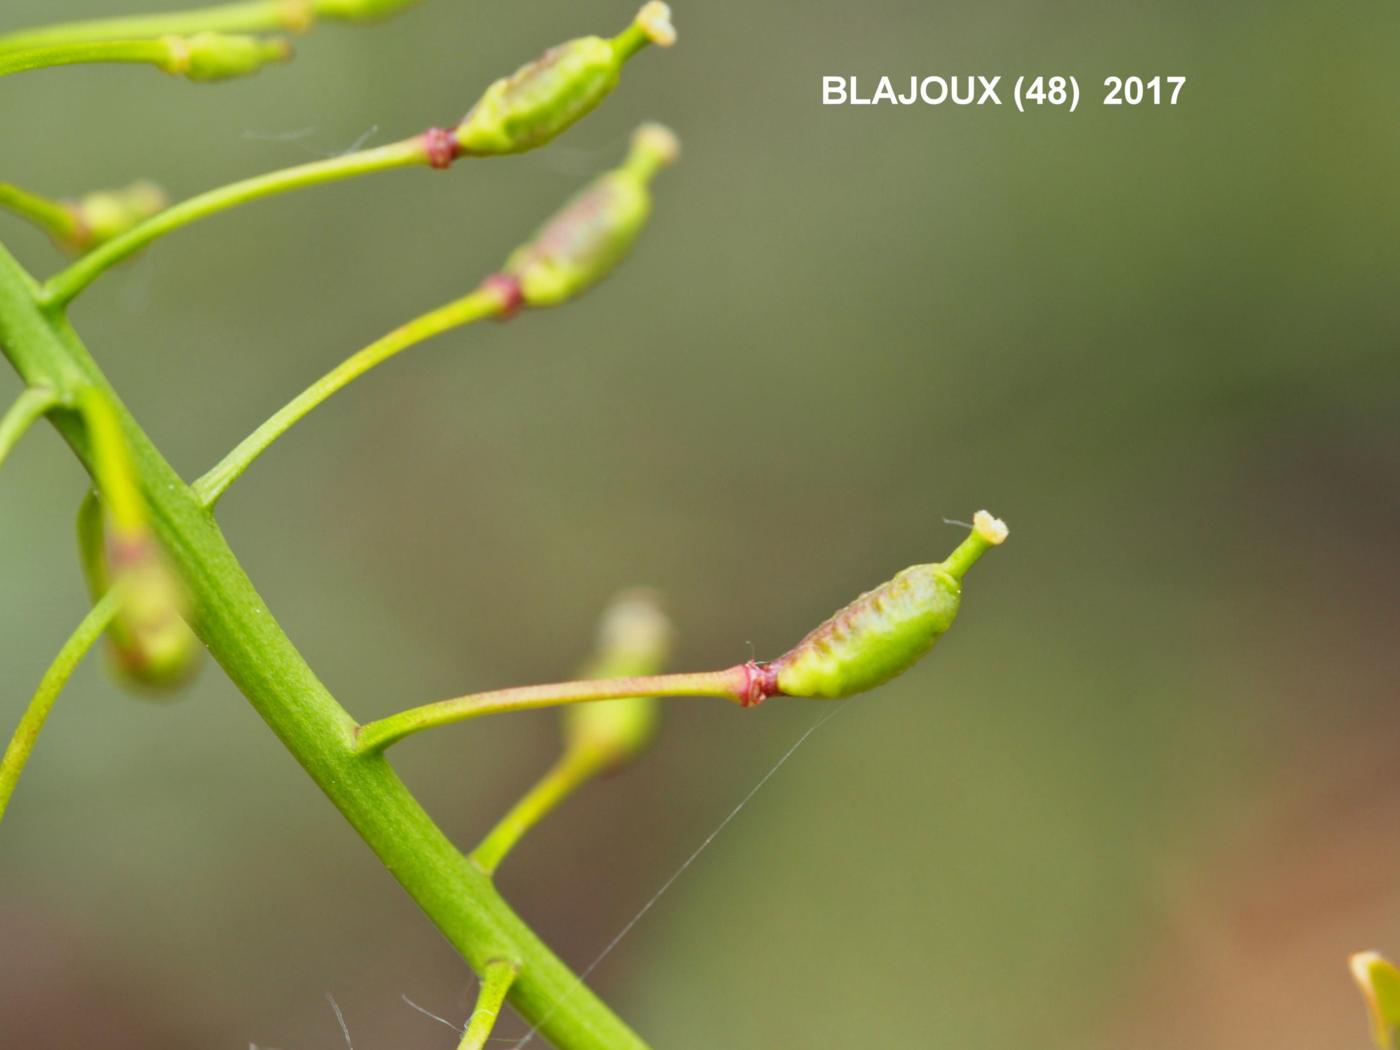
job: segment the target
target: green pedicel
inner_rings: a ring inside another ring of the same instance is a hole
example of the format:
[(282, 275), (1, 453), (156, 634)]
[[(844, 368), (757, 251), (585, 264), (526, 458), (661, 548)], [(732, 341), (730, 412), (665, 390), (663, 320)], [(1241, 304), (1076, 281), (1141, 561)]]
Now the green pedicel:
[(312, 8), (316, 16), (331, 19), (352, 22), (376, 21), (390, 17), (420, 2), (420, 0), (314, 0)]

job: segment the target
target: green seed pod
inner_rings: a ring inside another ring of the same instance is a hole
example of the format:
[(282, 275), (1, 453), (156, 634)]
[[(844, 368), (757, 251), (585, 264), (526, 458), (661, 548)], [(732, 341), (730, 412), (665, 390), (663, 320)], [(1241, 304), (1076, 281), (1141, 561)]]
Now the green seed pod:
[(107, 631), (117, 667), (131, 682), (158, 689), (183, 682), (197, 664), (201, 647), (185, 622), (186, 598), (182, 585), (166, 561), (150, 526), (146, 502), (137, 484), (122, 425), (109, 396), (95, 387), (85, 387), (77, 393), (77, 405), (83, 418), (92, 455), (92, 470), (100, 495), (90, 495), (79, 509), (78, 532), (81, 559), (95, 600), (114, 587), (122, 588), (122, 606)]
[(201, 662), (203, 648), (184, 620), (185, 599), (183, 590), (148, 531), (127, 531), (118, 536), (96, 493), (91, 491), (80, 506), (77, 523), (80, 558), (90, 593), (95, 603), (115, 584), (123, 586), (127, 594), (121, 611), (106, 633), (113, 665), (124, 680), (149, 692), (166, 692), (187, 683)]
[(770, 679), (771, 695), (782, 694), (799, 697), (844, 698), (885, 683), (915, 664), (953, 624), (961, 601), (961, 577), (985, 550), (1004, 541), (1008, 531), (1004, 523), (982, 510), (975, 516), (972, 533), (945, 562), (906, 568), (889, 581), (864, 594), (807, 635), (794, 648), (764, 668)]
[(556, 305), (576, 295), (604, 277), (626, 255), (649, 215), (651, 204), (649, 182), (656, 172), (676, 159), (680, 147), (674, 134), (659, 124), (644, 124), (633, 134), (630, 153), (622, 166), (601, 176), (570, 201), (538, 231), (532, 240), (511, 254), (502, 273), (517, 284), (521, 303), (535, 307)]
[(163, 67), (167, 72), (198, 82), (211, 82), (251, 74), (261, 69), (264, 65), (289, 59), (292, 53), (291, 44), (284, 39), (202, 32), (188, 37), (172, 36), (163, 38), (170, 55)]
[(416, 5), (421, 0), (314, 0), (312, 7), (315, 15), (331, 19), (354, 22), (374, 21), (390, 17), (407, 8)]
[(461, 152), (471, 155), (501, 155), (533, 149), (556, 137), (596, 107), (616, 85), (624, 62), (648, 43), (669, 47), (676, 39), (668, 5), (654, 0), (643, 7), (631, 25), (615, 38), (584, 37), (556, 46), (510, 76), (494, 82), (458, 126), (454, 134)]
[(184, 619), (185, 593), (152, 538), (148, 536), (142, 542), (120, 541), (107, 543), (107, 556), (114, 584), (124, 586), (126, 594), (123, 608), (109, 630), (113, 654), (122, 673), (131, 682), (161, 692), (185, 684), (199, 665), (201, 646)]
[(1400, 970), (1376, 952), (1363, 952), (1351, 956), (1349, 962), (1351, 971), (1366, 1001), (1371, 1015), (1373, 1035), (1378, 1050), (1400, 1050)]
[(93, 192), (68, 205), (75, 219), (75, 227), (72, 237), (63, 239), (67, 245), (79, 251), (87, 251), (125, 232), (166, 208), (170, 202), (163, 190), (152, 182), (142, 180), (121, 189)]
[[(650, 675), (659, 672), (667, 659), (672, 639), (672, 627), (651, 591), (631, 590), (616, 596), (606, 612), (600, 626), (597, 655), (583, 675), (588, 678), (611, 678)], [(590, 702), (569, 707), (562, 712), (565, 753), (593, 755), (600, 766), (614, 767), (631, 759), (649, 743), (658, 728), (659, 712), (655, 697)]]

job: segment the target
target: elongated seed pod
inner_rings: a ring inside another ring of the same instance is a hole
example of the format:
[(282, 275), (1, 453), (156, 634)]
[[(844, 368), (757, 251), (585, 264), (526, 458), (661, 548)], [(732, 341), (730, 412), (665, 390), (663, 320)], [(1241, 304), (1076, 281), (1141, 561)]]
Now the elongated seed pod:
[(796, 646), (764, 668), (777, 693), (798, 697), (840, 699), (876, 687), (901, 674), (926, 654), (953, 623), (961, 602), (961, 579), (966, 570), (989, 547), (1004, 542), (1008, 531), (1004, 523), (982, 510), (975, 517), (972, 533), (945, 562), (909, 567), (884, 584), (864, 594), (809, 633)]
[(79, 509), (78, 526), (80, 557), (95, 600), (112, 587), (122, 587), (121, 609), (108, 628), (110, 647), (117, 668), (129, 681), (158, 690), (184, 682), (196, 665), (202, 648), (185, 622), (186, 598), (182, 585), (167, 562), (150, 525), (147, 507), (136, 481), (121, 424), (107, 395), (91, 386), (79, 391), (77, 399), (93, 454), (93, 473), (101, 496), (91, 495)]
[(606, 276), (629, 251), (651, 210), (650, 180), (663, 167), (673, 162), (680, 151), (675, 134), (659, 124), (645, 124), (634, 132), (629, 154), (622, 166), (597, 178), (543, 225), (531, 241), (511, 254), (502, 272), (518, 285), (519, 297), (526, 306), (539, 307), (555, 305), (573, 297)]
[[(673, 631), (653, 592), (633, 589), (617, 596), (604, 614), (599, 632), (596, 657), (583, 672), (585, 678), (610, 678), (652, 675), (661, 670), (669, 653)], [(658, 701), (652, 696), (594, 702), (568, 706), (561, 713), (566, 754), (590, 753), (604, 770), (617, 767), (642, 751), (655, 735), (659, 721)]]
[(291, 44), (284, 39), (206, 32), (201, 32), (188, 37), (174, 36), (165, 37), (164, 41), (169, 51), (169, 59), (162, 65), (165, 71), (198, 82), (212, 82), (254, 73), (269, 63), (285, 61), (291, 57)]
[(494, 82), (454, 131), (460, 152), (470, 155), (500, 155), (534, 149), (562, 133), (598, 105), (617, 84), (623, 63), (648, 43), (669, 47), (676, 39), (668, 5), (654, 0), (641, 9), (631, 25), (615, 38), (584, 37), (556, 46), (511, 75)]
[(89, 492), (80, 506), (77, 519), (77, 533), (80, 559), (89, 592), (95, 604), (117, 581), (126, 591), (122, 609), (107, 631), (108, 650), (113, 667), (122, 679), (147, 694), (167, 694), (188, 682), (201, 663), (203, 648), (183, 618), (184, 592), (164, 560), (152, 536), (146, 530), (125, 531), (121, 540), (113, 541), (104, 509), (96, 492)]

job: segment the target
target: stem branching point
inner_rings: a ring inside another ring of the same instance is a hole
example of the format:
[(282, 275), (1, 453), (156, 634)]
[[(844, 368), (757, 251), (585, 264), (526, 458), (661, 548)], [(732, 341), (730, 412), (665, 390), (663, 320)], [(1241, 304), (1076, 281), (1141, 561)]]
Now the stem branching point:
[(511, 961), (495, 960), (488, 964), (483, 974), (477, 1000), (461, 1041), (457, 1050), (483, 1050), (493, 1031), (506, 997), (519, 972), (519, 965)]
[(25, 390), (0, 419), (0, 466), (25, 433), (40, 419), (63, 404), (63, 398), (54, 391), (44, 387), (33, 387)]

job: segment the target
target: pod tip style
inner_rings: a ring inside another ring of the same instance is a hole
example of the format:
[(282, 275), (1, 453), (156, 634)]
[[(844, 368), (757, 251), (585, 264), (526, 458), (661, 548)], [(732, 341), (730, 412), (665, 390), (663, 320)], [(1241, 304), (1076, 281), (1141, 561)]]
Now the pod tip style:
[(990, 548), (1002, 544), (1010, 534), (1005, 522), (985, 510), (980, 510), (974, 516), (971, 532), (940, 566), (941, 570), (955, 580), (960, 581), (968, 570)]
[(672, 643), (674, 630), (670, 620), (662, 608), (659, 594), (652, 589), (638, 587), (619, 592), (607, 608), (599, 625), (597, 647), (600, 676), (636, 675), (654, 672), (637, 668), (659, 668), (665, 661)]
[(653, 159), (655, 168), (672, 166), (678, 159), (680, 154), (680, 141), (676, 134), (667, 126), (654, 122), (647, 122), (639, 126), (633, 133), (631, 140), (631, 149), (633, 154), (643, 154)]
[(639, 10), (635, 20), (636, 24), (653, 44), (660, 47), (670, 47), (677, 41), (677, 33), (673, 25), (670, 5), (660, 0), (651, 0)]
[[(585, 672), (590, 677), (631, 677), (657, 673), (667, 660), (675, 631), (655, 592), (648, 589), (630, 589), (614, 597), (600, 623), (595, 657)], [(565, 709), (563, 722), (566, 749), (599, 771), (623, 764), (645, 748), (657, 731), (660, 713), (654, 698), (640, 697), (574, 705)]]
[(980, 510), (974, 515), (973, 522), (975, 532), (990, 545), (999, 545), (1005, 541), (1009, 534), (1009, 530), (1004, 521), (993, 516), (988, 510)]

